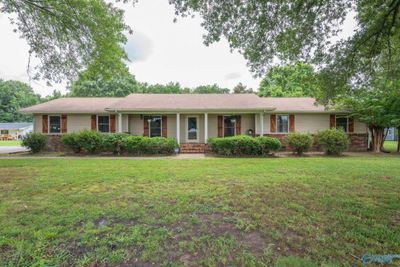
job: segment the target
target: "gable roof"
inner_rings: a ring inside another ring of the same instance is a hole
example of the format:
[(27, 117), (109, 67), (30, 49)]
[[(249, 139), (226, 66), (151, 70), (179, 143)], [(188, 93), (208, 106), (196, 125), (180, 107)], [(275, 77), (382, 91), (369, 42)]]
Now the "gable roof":
[(116, 110), (121, 111), (132, 111), (161, 110), (172, 111), (197, 110), (201, 111), (214, 110), (272, 110), (274, 107), (265, 105), (261, 98), (254, 94), (132, 94), (119, 101), (114, 103), (107, 108), (107, 110), (112, 111)]
[(31, 126), (33, 126), (33, 123), (29, 122), (17, 122), (15, 123), (0, 123), (0, 129), (20, 129), (25, 128)]
[(61, 98), (53, 100), (30, 107), (21, 109), (20, 112), (23, 113), (104, 113), (106, 108), (116, 102), (123, 98), (101, 97), (69, 97), (67, 98)]

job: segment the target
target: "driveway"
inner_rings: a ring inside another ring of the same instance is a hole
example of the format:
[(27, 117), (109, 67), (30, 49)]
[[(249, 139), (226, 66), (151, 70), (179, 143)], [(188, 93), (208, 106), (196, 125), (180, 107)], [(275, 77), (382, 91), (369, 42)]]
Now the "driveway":
[(0, 154), (4, 154), (20, 152), (25, 152), (30, 150), (24, 147), (18, 146), (0, 146)]

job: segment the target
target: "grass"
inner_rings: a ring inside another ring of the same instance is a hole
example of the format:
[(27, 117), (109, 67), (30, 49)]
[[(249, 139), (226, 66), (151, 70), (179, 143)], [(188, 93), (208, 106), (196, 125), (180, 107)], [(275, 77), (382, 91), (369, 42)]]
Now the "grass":
[(340, 157), (245, 159), (167, 160), (83, 159), (0, 159), (0, 266), (114, 266), (179, 266), (183, 265), (202, 266), (318, 266), (361, 266), (360, 257), (364, 254), (398, 254), (400, 245), (400, 180), (399, 157), (393, 156), (371, 157)]
[(397, 150), (397, 141), (385, 141), (384, 144), (384, 148), (388, 151), (392, 152), (396, 152)]
[(17, 140), (0, 140), (0, 146), (21, 146), (21, 141)]

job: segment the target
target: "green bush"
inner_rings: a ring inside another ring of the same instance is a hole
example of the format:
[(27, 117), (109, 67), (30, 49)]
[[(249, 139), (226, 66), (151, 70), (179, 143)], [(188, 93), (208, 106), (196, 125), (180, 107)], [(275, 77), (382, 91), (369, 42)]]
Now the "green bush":
[(228, 156), (244, 156), (242, 155), (251, 156), (264, 155), (277, 150), (281, 147), (281, 145), (278, 139), (270, 137), (258, 137), (254, 138), (249, 136), (242, 135), (244, 136), (239, 136), (220, 138), (210, 138), (208, 142), (212, 152), (219, 155)]
[(260, 145), (261, 153), (262, 155), (266, 155), (274, 151), (278, 151), (281, 147), (281, 143), (279, 140), (279, 139), (273, 137), (259, 136), (260, 137), (256, 137)]
[(137, 155), (150, 154), (171, 154), (175, 152), (175, 150), (179, 147), (176, 140), (174, 138), (154, 137), (153, 138), (137, 136), (130, 136), (126, 138), (124, 148), (131, 154)]
[(77, 133), (70, 133), (68, 134), (62, 135), (60, 140), (64, 145), (66, 147), (70, 149), (74, 152), (76, 153), (80, 153), (82, 150), (82, 146), (80, 141), (79, 140), (79, 134)]
[(22, 146), (26, 147), (30, 149), (32, 153), (36, 153), (40, 152), (44, 149), (46, 145), (47, 137), (44, 135), (40, 133), (28, 133), (22, 141)]
[(103, 135), (100, 133), (96, 131), (86, 130), (84, 130), (78, 133), (78, 142), (82, 149), (87, 152), (91, 154), (94, 154), (102, 150), (102, 139)]
[(103, 138), (102, 139), (102, 149), (113, 152), (113, 154), (118, 155), (120, 155), (123, 151), (126, 145), (126, 140), (129, 136), (128, 134), (124, 133), (110, 133), (108, 134), (104, 134)]
[(316, 143), (321, 146), (321, 147), (326, 154), (335, 155), (339, 155), (348, 148), (349, 142), (348, 138), (346, 134), (343, 130), (331, 129), (327, 129), (329, 130), (324, 130), (318, 131), (318, 132), (315, 138)]
[(296, 153), (299, 155), (303, 154), (305, 152), (309, 151), (312, 145), (313, 139), (311, 135), (310, 134), (298, 133), (290, 133), (286, 138), (288, 144), (294, 151)]

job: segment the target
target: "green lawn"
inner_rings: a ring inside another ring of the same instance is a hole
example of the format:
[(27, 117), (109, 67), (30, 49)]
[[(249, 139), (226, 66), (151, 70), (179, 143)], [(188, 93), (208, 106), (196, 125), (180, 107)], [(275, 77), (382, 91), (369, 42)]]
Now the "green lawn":
[(242, 159), (170, 160), (86, 159), (0, 159), (0, 266), (114, 266), (171, 266), (189, 265), (196, 266), (295, 266), (310, 266), (328, 264), (324, 266), (356, 266), (362, 264), (358, 258), (365, 253), (380, 254), (398, 254), (400, 246), (400, 158), (395, 156), (365, 157), (341, 157)]
[(384, 144), (384, 148), (388, 151), (392, 152), (396, 152), (397, 150), (397, 141), (385, 141)]
[(12, 140), (8, 141), (0, 140), (0, 146), (21, 146), (21, 141), (16, 140)]

